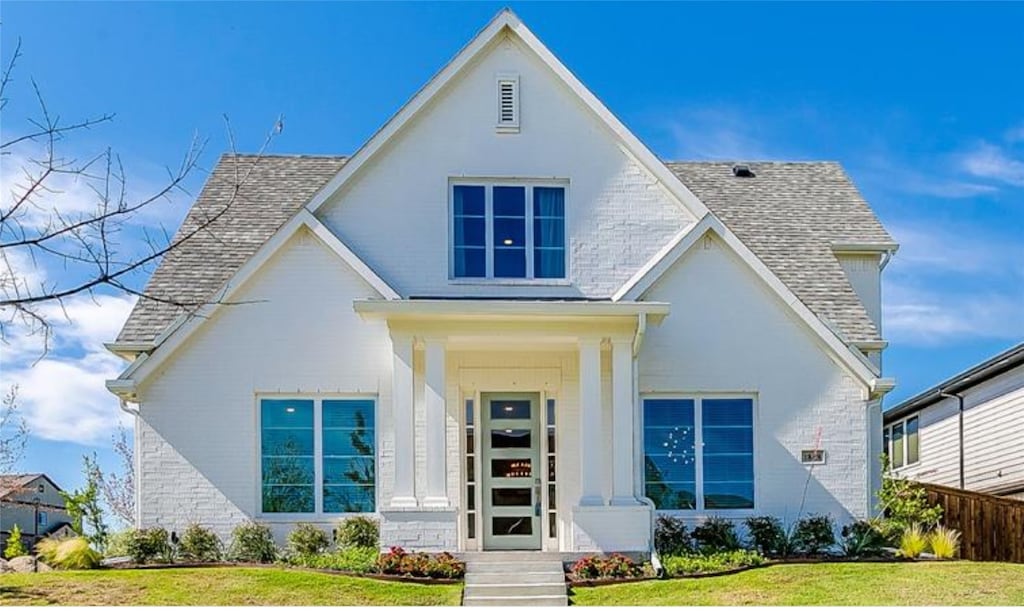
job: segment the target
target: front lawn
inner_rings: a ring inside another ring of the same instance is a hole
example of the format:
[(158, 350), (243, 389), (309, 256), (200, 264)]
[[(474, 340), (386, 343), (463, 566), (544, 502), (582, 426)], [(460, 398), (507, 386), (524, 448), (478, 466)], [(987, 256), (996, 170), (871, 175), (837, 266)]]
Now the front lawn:
[(853, 563), (777, 565), (725, 576), (694, 579), (679, 579), (574, 589), (573, 603), (579, 605), (623, 606), (628, 605), (669, 605), (678, 606), (701, 605), (728, 606), (751, 605), (869, 605), (873, 606), (948, 605), (1024, 605), (1024, 565), (964, 562), (923, 562), (919, 563)]
[(0, 605), (192, 605), (352, 606), (357, 605), (460, 605), (462, 585), (419, 585), (276, 568), (212, 568), (190, 569), (103, 570), (33, 574), (4, 574), (0, 579)]

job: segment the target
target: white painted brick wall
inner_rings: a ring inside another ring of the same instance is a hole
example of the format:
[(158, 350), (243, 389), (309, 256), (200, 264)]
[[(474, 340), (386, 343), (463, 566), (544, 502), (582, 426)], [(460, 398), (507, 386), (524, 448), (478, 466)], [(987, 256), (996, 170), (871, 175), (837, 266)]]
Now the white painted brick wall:
[(385, 550), (393, 546), (398, 546), (408, 550), (439, 552), (444, 551), (453, 551), (458, 550), (457, 511), (402, 511), (386, 510), (381, 513), (381, 549)]

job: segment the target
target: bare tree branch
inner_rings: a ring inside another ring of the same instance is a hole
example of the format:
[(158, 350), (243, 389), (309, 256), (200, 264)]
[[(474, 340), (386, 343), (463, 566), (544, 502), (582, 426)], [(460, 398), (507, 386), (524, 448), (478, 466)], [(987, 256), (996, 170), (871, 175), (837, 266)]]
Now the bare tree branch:
[(12, 386), (0, 402), (0, 475), (7, 475), (11, 473), (23, 456), (28, 434), (28, 427), (24, 420), (17, 411), (17, 400), (18, 386)]

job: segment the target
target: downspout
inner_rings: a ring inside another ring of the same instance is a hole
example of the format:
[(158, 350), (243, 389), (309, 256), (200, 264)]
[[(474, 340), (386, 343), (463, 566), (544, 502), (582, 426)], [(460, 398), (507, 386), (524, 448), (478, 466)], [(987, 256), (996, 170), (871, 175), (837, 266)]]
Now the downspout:
[(140, 516), (141, 506), (141, 453), (139, 450), (139, 435), (138, 431), (139, 419), (141, 415), (138, 407), (132, 408), (126, 399), (119, 397), (120, 409), (125, 412), (131, 415), (135, 418), (132, 431), (133, 435), (133, 458), (134, 462), (133, 467), (136, 476), (134, 491), (134, 526), (137, 527), (141, 524)]
[(964, 427), (964, 400), (963, 396), (957, 393), (948, 393), (944, 391), (940, 391), (940, 396), (948, 398), (953, 398), (957, 399), (958, 405), (958, 434), (959, 456), (959, 486), (961, 490), (965, 490), (965, 472)]
[[(638, 449), (642, 447), (642, 436), (638, 418), (640, 414), (639, 371), (639, 353), (645, 337), (647, 325), (647, 313), (639, 313), (637, 327), (632, 347), (632, 370), (634, 422), (634, 456), (638, 454)], [(636, 490), (636, 498), (650, 509), (650, 526), (649, 543), (651, 563), (653, 569), (659, 577), (664, 575), (664, 570), (657, 553), (655, 545), (656, 517), (656, 508), (652, 500), (644, 496), (641, 490)], [(634, 470), (634, 478), (638, 472), (642, 472), (643, 466), (641, 462)]]
[(891, 260), (894, 254), (894, 251), (888, 250), (883, 252), (883, 257), (879, 265), (879, 271), (882, 272), (886, 267)]

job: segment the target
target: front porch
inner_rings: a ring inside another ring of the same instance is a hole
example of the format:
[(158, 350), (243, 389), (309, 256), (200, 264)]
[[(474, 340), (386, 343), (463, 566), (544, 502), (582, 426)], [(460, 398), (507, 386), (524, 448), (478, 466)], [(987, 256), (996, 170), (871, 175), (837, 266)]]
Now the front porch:
[(498, 550), (539, 550), (569, 554), (593, 551), (649, 551), (652, 509), (641, 500), (635, 360), (647, 324), (660, 322), (669, 309), (664, 304), (628, 303), (433, 301), (356, 302), (356, 310), (364, 317), (386, 319), (393, 347), (393, 372), (390, 391), (393, 445), (381, 438), (381, 543), (415, 549), (469, 551)]

